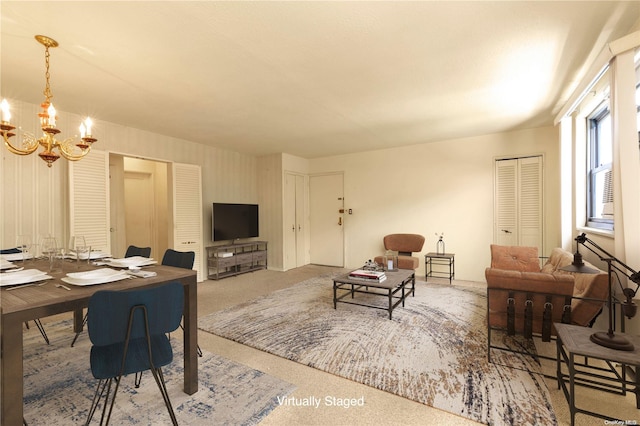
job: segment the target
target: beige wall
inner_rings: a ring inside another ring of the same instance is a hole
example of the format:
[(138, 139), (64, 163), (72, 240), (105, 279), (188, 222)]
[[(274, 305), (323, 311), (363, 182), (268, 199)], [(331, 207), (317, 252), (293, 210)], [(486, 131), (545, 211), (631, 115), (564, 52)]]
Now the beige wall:
[(389, 233), (417, 233), (426, 236), (418, 274), (424, 275), (424, 254), (436, 250), (436, 233), (443, 233), (447, 251), (456, 253), (456, 278), (467, 280), (484, 280), (484, 269), (490, 262), (489, 247), (493, 239), (493, 188), (494, 160), (499, 157), (544, 154), (544, 183), (545, 187), (544, 206), (544, 254), (548, 254), (552, 248), (559, 245), (559, 189), (556, 182), (559, 178), (559, 149), (557, 128), (541, 128), (431, 143), (406, 147), (310, 160), (310, 173), (345, 171), (345, 209), (353, 209), (353, 215), (345, 215), (346, 265), (354, 268), (383, 251), (382, 238)]

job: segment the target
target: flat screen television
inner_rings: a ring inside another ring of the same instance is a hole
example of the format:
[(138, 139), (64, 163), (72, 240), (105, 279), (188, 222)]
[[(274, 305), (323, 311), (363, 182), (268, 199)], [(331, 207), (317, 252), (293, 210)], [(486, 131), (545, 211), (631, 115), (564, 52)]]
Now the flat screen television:
[(258, 205), (254, 204), (213, 203), (212, 214), (212, 235), (213, 241), (236, 240), (236, 239), (258, 237), (259, 233)]

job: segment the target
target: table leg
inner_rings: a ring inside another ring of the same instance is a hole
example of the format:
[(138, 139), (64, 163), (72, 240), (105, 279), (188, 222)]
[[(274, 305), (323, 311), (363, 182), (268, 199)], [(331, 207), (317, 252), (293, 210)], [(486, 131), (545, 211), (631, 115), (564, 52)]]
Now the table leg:
[(556, 353), (557, 351), (556, 360), (556, 371), (557, 383), (558, 389), (561, 389), (562, 372), (561, 371), (561, 349), (562, 343), (560, 338), (559, 335), (556, 339)]
[(333, 282), (333, 299), (334, 309), (337, 309), (337, 284), (335, 280)]
[(23, 395), (24, 391), (23, 376), (23, 338), (22, 321), (16, 321), (3, 317), (1, 323), (1, 338), (0, 349), (2, 353), (0, 360), (1, 365), (0, 370), (0, 390), (1, 394), (0, 409), (0, 424), (5, 425), (21, 425), (23, 422)]
[(569, 355), (568, 364), (570, 385), (569, 390), (569, 403), (571, 422), (571, 426), (575, 426), (575, 416), (576, 412), (575, 401), (575, 373), (574, 358), (574, 354), (571, 352)]
[(391, 321), (392, 317), (393, 303), (392, 293), (392, 289), (389, 289), (388, 292), (388, 300), (389, 306), (388, 310), (389, 314), (389, 318)]
[(184, 387), (185, 393), (191, 395), (198, 391), (198, 366), (197, 343), (197, 283), (194, 276), (192, 281), (183, 286), (185, 299), (184, 304)]
[(635, 380), (635, 387), (634, 391), (636, 398), (636, 408), (640, 410), (640, 377), (639, 366), (635, 366), (634, 374)]

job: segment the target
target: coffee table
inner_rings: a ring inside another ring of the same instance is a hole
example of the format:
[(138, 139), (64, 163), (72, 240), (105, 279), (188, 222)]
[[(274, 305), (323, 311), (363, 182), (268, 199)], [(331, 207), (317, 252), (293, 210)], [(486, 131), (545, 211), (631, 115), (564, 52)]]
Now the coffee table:
[[(410, 294), (415, 297), (415, 270), (400, 270), (396, 271), (385, 271), (387, 278), (384, 282), (379, 282), (364, 281), (360, 279), (351, 278), (348, 274), (333, 279), (333, 293), (334, 309), (337, 309), (338, 302), (380, 309), (387, 310), (391, 320), (393, 311), (400, 303), (404, 307), (405, 298)], [(388, 301), (388, 306), (384, 306), (374, 305), (356, 301), (355, 296), (356, 292), (371, 295), (376, 295), (387, 297)], [(344, 300), (350, 295), (350, 299)], [(339, 292), (343, 292), (343, 294), (338, 295)]]

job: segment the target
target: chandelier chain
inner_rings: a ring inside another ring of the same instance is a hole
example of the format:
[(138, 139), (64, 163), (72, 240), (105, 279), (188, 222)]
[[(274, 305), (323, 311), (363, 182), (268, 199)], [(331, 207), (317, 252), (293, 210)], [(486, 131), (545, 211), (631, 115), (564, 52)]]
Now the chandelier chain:
[(45, 71), (46, 82), (45, 89), (43, 93), (45, 96), (47, 102), (51, 102), (50, 101), (53, 96), (50, 89), (50, 74), (49, 70), (50, 64), (50, 58), (49, 47), (45, 45), (45, 57), (46, 73)]

